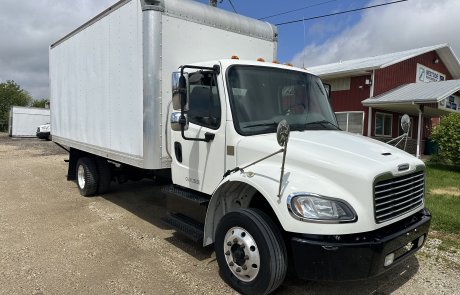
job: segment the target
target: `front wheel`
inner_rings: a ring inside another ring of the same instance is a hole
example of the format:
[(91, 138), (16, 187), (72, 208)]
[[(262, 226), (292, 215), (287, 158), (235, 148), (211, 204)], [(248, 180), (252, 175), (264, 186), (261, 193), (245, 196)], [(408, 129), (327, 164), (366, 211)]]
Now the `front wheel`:
[(281, 234), (274, 222), (262, 211), (254, 209), (241, 209), (228, 213), (222, 218), (216, 230), (215, 246), (216, 256), (222, 277), (229, 285), (237, 291), (243, 294), (267, 294), (275, 290), (283, 281), (285, 277), (287, 269), (287, 254), (285, 245)]

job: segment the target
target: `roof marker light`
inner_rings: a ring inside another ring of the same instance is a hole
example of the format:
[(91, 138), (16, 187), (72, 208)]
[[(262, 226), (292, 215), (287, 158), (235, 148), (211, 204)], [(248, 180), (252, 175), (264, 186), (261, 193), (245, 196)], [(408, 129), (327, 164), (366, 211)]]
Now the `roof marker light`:
[(261, 58), (257, 58), (257, 61), (261, 62), (265, 62), (265, 59)]
[(275, 60), (273, 60), (272, 63), (277, 64), (279, 64), (279, 61)]
[(235, 55), (234, 55), (230, 57), (232, 58), (230, 59), (235, 60), (239, 60), (239, 57)]
[(286, 66), (294, 67), (293, 66), (291, 63), (285, 63)]

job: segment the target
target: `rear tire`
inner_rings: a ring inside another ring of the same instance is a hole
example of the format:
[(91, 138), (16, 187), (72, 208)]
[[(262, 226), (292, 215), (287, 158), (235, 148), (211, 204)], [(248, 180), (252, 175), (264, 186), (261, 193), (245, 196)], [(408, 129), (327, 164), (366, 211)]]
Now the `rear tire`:
[(94, 195), (97, 191), (97, 187), (99, 176), (96, 166), (95, 161), (91, 158), (85, 157), (81, 157), (83, 158), (78, 159), (76, 167), (77, 185), (79, 189), (81, 195), (86, 196), (90, 196)]
[(267, 294), (279, 287), (284, 280), (287, 270), (287, 251), (280, 231), (273, 221), (262, 211), (255, 209), (239, 209), (223, 216), (216, 230), (215, 247), (217, 261), (219, 265), (221, 275), (224, 281), (237, 291), (243, 294)]
[(110, 186), (112, 177), (112, 172), (110, 168), (110, 165), (106, 159), (102, 158), (97, 158), (96, 161), (96, 166), (98, 171), (99, 177), (97, 193), (102, 194), (106, 193), (110, 190)]

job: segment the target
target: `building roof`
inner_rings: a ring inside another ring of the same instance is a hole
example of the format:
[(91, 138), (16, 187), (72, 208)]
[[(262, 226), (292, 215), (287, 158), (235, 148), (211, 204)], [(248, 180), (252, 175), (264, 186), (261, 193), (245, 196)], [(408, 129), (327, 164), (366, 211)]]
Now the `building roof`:
[(460, 80), (447, 80), (447, 81), (423, 83), (412, 83), (404, 85), (382, 94), (371, 98), (368, 98), (362, 101), (363, 105), (368, 106), (375, 106), (380, 104), (399, 103), (436, 103), (448, 97), (454, 93), (460, 90)]
[(452, 49), (448, 44), (440, 44), (438, 45), (426, 47), (388, 54), (345, 61), (307, 68), (310, 72), (317, 75), (324, 79), (329, 79), (347, 76), (353, 76), (367, 74), (371, 71), (377, 69), (381, 69), (406, 60), (432, 51), (436, 51), (439, 57), (443, 62), (451, 74), (454, 79), (460, 79), (460, 63)]

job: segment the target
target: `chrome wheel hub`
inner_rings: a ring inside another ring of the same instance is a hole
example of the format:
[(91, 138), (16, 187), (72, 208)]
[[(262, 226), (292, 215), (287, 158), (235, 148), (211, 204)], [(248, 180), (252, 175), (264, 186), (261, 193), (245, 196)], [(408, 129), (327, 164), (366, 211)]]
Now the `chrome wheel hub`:
[(83, 189), (85, 186), (85, 173), (83, 165), (80, 165), (78, 168), (77, 175), (77, 179), (79, 187)]
[(260, 257), (259, 250), (255, 241), (251, 235), (244, 229), (240, 227), (232, 227), (226, 234), (224, 241), (224, 252), (226, 261), (233, 274), (241, 281), (250, 282), (256, 278), (260, 268)]

